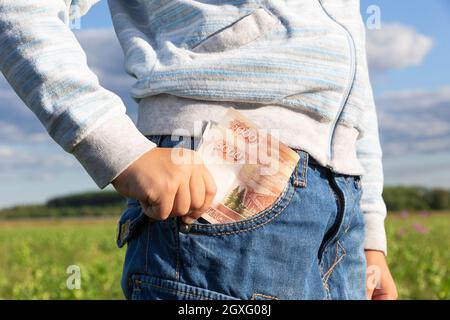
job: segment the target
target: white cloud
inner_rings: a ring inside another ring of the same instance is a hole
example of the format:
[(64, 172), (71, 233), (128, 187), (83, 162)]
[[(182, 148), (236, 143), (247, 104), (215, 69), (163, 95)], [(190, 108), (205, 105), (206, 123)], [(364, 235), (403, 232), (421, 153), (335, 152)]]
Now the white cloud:
[(398, 23), (384, 23), (380, 30), (367, 30), (367, 52), (369, 64), (372, 70), (379, 71), (383, 71), (391, 69), (400, 69), (412, 66), (420, 65), (424, 59), (431, 50), (433, 46), (433, 40), (429, 37), (418, 32), (412, 27)]
[[(84, 181), (89, 179), (73, 156), (65, 152), (53, 141), (37, 118), (24, 104), (14, 92), (0, 73), (0, 177), (8, 177), (19, 181), (28, 179), (39, 180), (46, 176), (46, 181), (56, 177), (63, 180), (70, 176)], [(135, 103), (131, 98), (128, 91), (132, 84), (132, 78), (126, 74), (123, 68), (123, 54), (114, 33), (113, 29), (89, 29), (76, 32), (77, 37), (85, 51), (88, 58), (88, 63), (91, 68), (98, 76), (102, 85), (122, 97), (132, 114), (135, 113), (134, 107)], [(73, 186), (82, 182), (73, 181)]]
[(41, 170), (48, 171), (68, 169), (79, 167), (75, 159), (70, 155), (55, 148), (50, 148), (50, 149), (39, 146), (32, 146), (0, 145), (0, 172), (12, 170), (31, 169), (36, 172)]
[(416, 110), (420, 109), (425, 110), (436, 107), (448, 109), (450, 100), (450, 86), (444, 86), (435, 90), (426, 90), (422, 89), (412, 90), (404, 90), (397, 92), (384, 94), (378, 101), (382, 103), (389, 103), (389, 107), (397, 111), (404, 110), (410, 110), (411, 106)]
[(408, 90), (386, 94), (376, 99), (378, 107), (380, 129), (381, 133), (384, 151), (386, 155), (412, 154), (434, 152), (434, 153), (450, 151), (450, 87), (444, 87), (434, 90)]
[(14, 149), (8, 146), (0, 145), (0, 158), (8, 158), (14, 155), (15, 153)]
[[(117, 39), (112, 28), (107, 29), (88, 29), (80, 31), (76, 33), (77, 37), (85, 51), (88, 58), (88, 63), (91, 68), (98, 76), (102, 85), (106, 88), (118, 94), (124, 101), (132, 117), (135, 117), (136, 111), (135, 103), (131, 98), (128, 92), (134, 80), (125, 73), (123, 66), (123, 55)], [(27, 143), (33, 142), (48, 143), (54, 143), (49, 137), (43, 126), (39, 122), (36, 117), (24, 104), (14, 92), (0, 73), (0, 143), (20, 142)]]

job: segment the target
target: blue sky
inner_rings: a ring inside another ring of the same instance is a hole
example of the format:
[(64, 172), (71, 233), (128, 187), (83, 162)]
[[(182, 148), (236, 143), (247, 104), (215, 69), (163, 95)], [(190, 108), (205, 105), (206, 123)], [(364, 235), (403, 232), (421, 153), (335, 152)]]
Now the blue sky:
[(418, 32), (426, 35), (433, 39), (433, 49), (425, 58), (420, 66), (412, 68), (407, 68), (388, 73), (389, 80), (386, 84), (376, 83), (374, 87), (376, 93), (409, 88), (427, 88), (432, 89), (442, 85), (449, 84), (450, 77), (448, 71), (449, 67), (450, 47), (449, 35), (450, 29), (450, 1), (444, 0), (432, 0), (428, 1), (416, 0), (363, 0), (361, 3), (362, 14), (365, 14), (365, 8), (372, 4), (380, 6), (381, 14), (382, 24), (395, 22), (411, 26)]
[[(450, 187), (450, 64), (448, 60), (450, 56), (450, 1), (442, 0), (369, 0), (361, 0), (362, 17), (367, 20), (366, 8), (370, 5), (378, 5), (381, 11), (381, 29), (368, 31), (368, 52), (371, 76), (379, 114), (381, 138), (384, 151), (385, 184), (420, 185)], [(96, 190), (96, 186), (71, 155), (67, 154), (48, 137), (42, 126), (15, 95), (0, 75), (0, 208), (17, 204), (40, 202), (55, 196), (89, 190)], [(74, 32), (87, 53), (89, 63), (103, 85), (121, 96), (124, 100), (131, 116), (135, 118), (136, 108), (127, 90), (133, 81), (123, 70), (122, 53), (112, 30), (107, 1), (103, 0), (92, 8), (81, 22), (82, 29)]]

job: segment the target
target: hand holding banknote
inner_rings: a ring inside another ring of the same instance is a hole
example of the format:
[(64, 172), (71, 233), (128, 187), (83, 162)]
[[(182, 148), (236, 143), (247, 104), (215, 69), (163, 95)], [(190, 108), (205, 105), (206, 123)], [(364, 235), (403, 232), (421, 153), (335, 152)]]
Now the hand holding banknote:
[[(283, 192), (298, 161), (298, 154), (265, 130), (261, 129), (234, 109), (230, 108), (219, 122), (210, 122), (203, 134), (198, 152), (180, 148), (154, 148), (135, 161), (112, 182), (118, 192), (125, 196), (139, 200), (144, 211), (151, 219), (164, 220), (170, 217), (181, 216), (184, 222), (190, 224), (200, 217), (211, 223), (228, 223), (250, 218), (270, 207)], [(215, 181), (221, 181), (217, 188)]]
[(217, 122), (210, 122), (204, 132), (198, 151), (204, 162), (212, 174), (215, 181), (221, 181), (211, 208), (201, 217), (213, 224), (222, 223), (229, 223), (251, 218), (272, 206), (286, 187), (299, 159), (299, 154), (279, 141), (277, 135), (278, 131), (260, 128), (233, 108), (229, 108), (223, 117)]
[(113, 181), (113, 185), (120, 194), (139, 200), (146, 214), (151, 218), (157, 220), (164, 220), (173, 216), (183, 216), (184, 223), (189, 223), (198, 218), (210, 207), (216, 191), (214, 180), (196, 152), (191, 150), (178, 148), (154, 148), (146, 153), (133, 163)]

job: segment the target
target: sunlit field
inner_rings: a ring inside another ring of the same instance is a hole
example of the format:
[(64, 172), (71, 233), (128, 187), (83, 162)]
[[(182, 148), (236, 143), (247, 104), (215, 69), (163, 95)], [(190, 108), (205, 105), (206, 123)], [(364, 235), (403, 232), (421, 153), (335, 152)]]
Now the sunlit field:
[[(120, 278), (124, 249), (119, 250), (115, 245), (115, 235), (116, 219), (112, 218), (95, 219), (91, 218), (60, 220), (34, 220), (0, 221), (0, 299), (123, 299), (120, 287)], [(444, 213), (429, 214), (425, 212), (418, 214), (403, 213), (396, 215), (391, 215), (387, 222), (389, 242), (389, 262), (398, 284), (400, 299), (450, 299), (450, 273), (449, 269), (450, 257), (450, 214)], [(67, 289), (66, 281), (69, 276), (66, 271), (69, 265), (78, 265), (81, 271), (81, 289)]]

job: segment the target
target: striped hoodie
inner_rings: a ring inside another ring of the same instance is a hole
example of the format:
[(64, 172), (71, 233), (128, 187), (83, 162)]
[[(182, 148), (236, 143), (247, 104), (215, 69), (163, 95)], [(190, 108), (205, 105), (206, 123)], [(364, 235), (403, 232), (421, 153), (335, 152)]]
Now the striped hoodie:
[(56, 142), (76, 157), (100, 188), (104, 188), (137, 158), (155, 146), (144, 135), (161, 134), (200, 135), (201, 122), (218, 119), (230, 105), (262, 127), (277, 131), (281, 140), (292, 147), (305, 150), (323, 165), (338, 173), (362, 176), (363, 193), (361, 202), (366, 224), (365, 248), (386, 251), (384, 224), (386, 209), (382, 196), (383, 177), (376, 111), (367, 68), (364, 24), (359, 14), (359, 0), (210, 0), (206, 1), (168, 0), (108, 0), (115, 31), (125, 54), (125, 70), (136, 79), (130, 91), (140, 107), (136, 126), (125, 113), (125, 106), (117, 95), (101, 87), (96, 76), (87, 66), (85, 54), (67, 24), (67, 19), (84, 15), (98, 0), (0, 0), (0, 70), (19, 96), (36, 115)]

